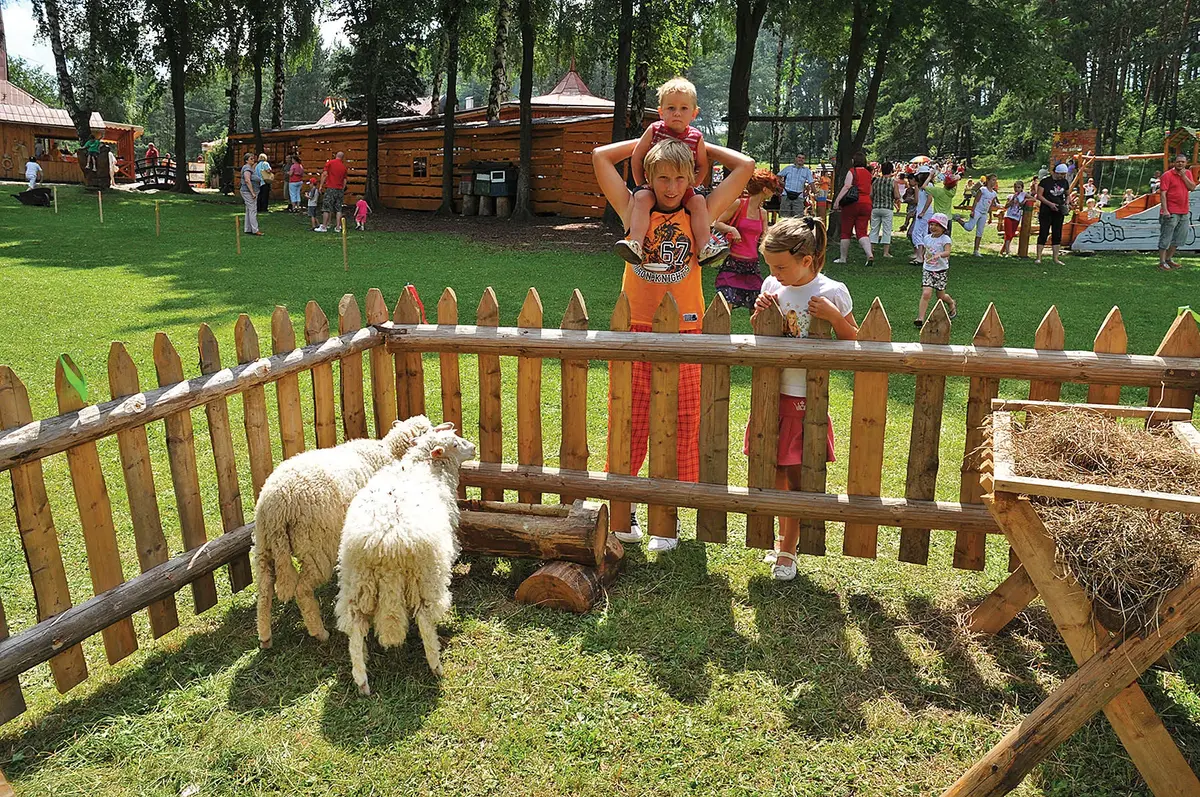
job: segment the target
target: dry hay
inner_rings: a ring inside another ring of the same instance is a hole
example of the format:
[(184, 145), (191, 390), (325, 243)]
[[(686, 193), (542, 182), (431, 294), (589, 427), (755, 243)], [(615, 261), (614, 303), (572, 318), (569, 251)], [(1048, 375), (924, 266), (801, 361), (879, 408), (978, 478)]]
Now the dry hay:
[[(1184, 582), (1200, 558), (1200, 516), (1108, 504), (1041, 497), (1031, 497), (1056, 545), (1056, 558), (1084, 588), (1107, 628), (1126, 635), (1141, 632), (1155, 617), (1167, 593)], [(1014, 472), (1021, 476), (1189, 495), (1200, 495), (1200, 457), (1182, 445), (1168, 428), (1146, 429), (1139, 420), (1123, 422), (1093, 412), (1074, 410), (1062, 412), (1030, 414), (1026, 427), (1015, 431), (1012, 439)]]

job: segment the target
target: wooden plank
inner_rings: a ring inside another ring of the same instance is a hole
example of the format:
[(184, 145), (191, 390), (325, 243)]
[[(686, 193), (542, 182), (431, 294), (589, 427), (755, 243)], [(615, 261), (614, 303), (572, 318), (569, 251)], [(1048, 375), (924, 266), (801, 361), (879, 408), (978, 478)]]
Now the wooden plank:
[[(244, 429), (246, 435), (252, 485), (256, 501), (267, 478), (274, 469), (273, 455), (270, 440), (265, 394), (263, 386), (255, 386), (242, 392)], [(241, 314), (235, 324), (235, 346), (238, 362), (243, 364), (256, 362), (260, 356), (260, 347), (257, 333), (247, 314)]]
[[(629, 360), (609, 361), (608, 427), (607, 432), (607, 471), (616, 474), (630, 475), (631, 464), (632, 364)], [(610, 530), (624, 532), (630, 531), (631, 508), (629, 501), (610, 501)], [(610, 331), (629, 332), (631, 313), (627, 295), (623, 292), (619, 295), (610, 320)]]
[[(1035, 335), (1035, 349), (1059, 351), (1063, 350), (1065, 346), (1065, 332), (1056, 306), (1051, 306), (1040, 323)], [(1031, 380), (1029, 395), (1029, 399), (1035, 401), (1059, 401), (1061, 397), (1061, 381), (1043, 380)]]
[(1014, 476), (1001, 477), (997, 474), (994, 481), (995, 489), (1016, 493), (1066, 499), (1101, 502), (1148, 509), (1186, 513), (1200, 513), (1200, 496), (1194, 496), (1080, 483)]
[[(980, 467), (984, 437), (984, 425), (991, 413), (991, 402), (998, 395), (999, 379), (987, 377), (974, 377), (970, 380), (967, 406), (965, 443), (960, 485), (960, 503), (981, 503), (983, 492), (980, 482)], [(985, 567), (986, 535), (961, 533), (956, 534), (953, 564), (956, 568), (982, 571)], [(1004, 345), (1004, 328), (993, 303), (989, 305), (972, 339), (975, 347), (998, 347)]]
[[(234, 451), (227, 399), (221, 398), (206, 405), (205, 409), (216, 472), (219, 502), (223, 531), (228, 533), (246, 524), (245, 520), (236, 459)], [(214, 334), (207, 324), (202, 324), (199, 329), (198, 344), (201, 373), (214, 373), (222, 369), (218, 343)], [(232, 591), (237, 592), (252, 584), (253, 578), (249, 555), (231, 561), (229, 573)], [(165, 552), (162, 561), (166, 561)]]
[[(196, 460), (193, 427), (190, 409), (168, 416), (165, 420), (169, 464), (185, 550), (192, 551), (203, 546), (207, 541)], [(159, 331), (154, 340), (154, 361), (159, 386), (167, 386), (184, 380), (181, 359), (166, 334)], [(217, 594), (214, 580), (211, 574), (192, 582), (193, 602), (197, 615), (217, 603)]]
[[(40, 459), (9, 468), (12, 485), (17, 525), (32, 583), (39, 622), (55, 617), (71, 607), (71, 600), (57, 535), (46, 491)], [(9, 367), (0, 365), (0, 428), (9, 428), (34, 423), (25, 386)], [(75, 644), (49, 660), (57, 691), (64, 693), (87, 678), (87, 668), (81, 647)]]
[[(277, 407), (283, 460), (305, 451), (304, 430), (304, 422), (301, 410), (298, 375), (294, 374), (280, 378), (276, 383)], [(272, 316), (272, 348), (275, 355), (287, 354), (296, 348), (295, 333), (286, 306), (276, 306)]]
[[(454, 423), (456, 429), (463, 430), (461, 381), (458, 355), (453, 353), (439, 353), (440, 390), (442, 409), (442, 421)], [(446, 287), (439, 300), (437, 310), (437, 324), (451, 327), (457, 326), (458, 314), (457, 298), (453, 289)], [(465, 485), (460, 483), (458, 490), (458, 498), (465, 498)]]
[(971, 611), (968, 620), (968, 626), (973, 633), (997, 634), (1038, 595), (1037, 589), (1024, 567), (1019, 566), (979, 605)]
[[(541, 409), (542, 395), (542, 359), (518, 357), (517, 427), (518, 462), (523, 465), (544, 465)], [(524, 329), (540, 329), (543, 324), (543, 307), (536, 288), (530, 287), (518, 317), (517, 327)], [(531, 504), (539, 504), (543, 501), (540, 493), (523, 491), (519, 495), (519, 501)]]
[[(330, 448), (337, 445), (336, 419), (332, 363), (323, 363), (313, 368), (311, 372), (314, 412), (314, 429), (317, 448)], [(329, 338), (330, 330), (327, 316), (315, 301), (308, 301), (305, 311), (305, 340), (308, 345), (315, 345), (323, 342)]]
[[(587, 435), (587, 417), (588, 359), (562, 359), (561, 364), (561, 414), (562, 430), (560, 444), (559, 465), (563, 469), (587, 470), (589, 453)], [(579, 290), (574, 289), (559, 328), (566, 330), (588, 330), (589, 319), (584, 299)], [(570, 505), (582, 497), (563, 494), (560, 498), (560, 503)]]
[[(425, 415), (425, 390), (422, 357), (419, 351), (415, 350), (396, 354), (395, 362), (397, 390), (398, 418), (404, 419), (417, 415)], [(408, 286), (402, 290), (394, 309), (394, 323), (413, 324), (422, 323), (421, 310)]]
[[(651, 390), (649, 410), (649, 474), (653, 479), (676, 480), (678, 475), (678, 457), (677, 440), (679, 366), (675, 363), (654, 363), (651, 372)], [(651, 503), (648, 507), (649, 535), (667, 538), (676, 538), (677, 507), (662, 503)], [(664, 296), (652, 320), (652, 332), (679, 334), (679, 312), (674, 297), (668, 292)]]
[[(67, 460), (86, 550), (88, 566), (94, 594), (100, 594), (124, 581), (108, 490), (102, 471), (96, 443), (89, 442), (68, 450)], [(115, 663), (137, 650), (138, 645), (131, 617), (124, 617), (101, 631), (109, 664)], [(83, 375), (68, 354), (60, 355), (55, 371), (55, 392), (60, 413), (79, 411), (86, 406), (86, 401), (67, 380), (64, 366), (76, 374)]]
[[(1124, 354), (1127, 350), (1127, 334), (1119, 308), (1114, 306), (1110, 311), (1097, 334), (1094, 341), (1093, 351), (1101, 353)], [(1093, 383), (1088, 386), (1087, 402), (1095, 404), (1107, 404), (1114, 405), (1120, 403), (1120, 385)]]
[(1172, 429), (1178, 440), (1197, 454), (1200, 455), (1200, 433), (1192, 423), (1176, 421), (1172, 423)]
[[(729, 366), (708, 364), (701, 366), (700, 415), (698, 432), (699, 446), (699, 482), (712, 484), (728, 484), (730, 376)], [(723, 295), (716, 293), (704, 315), (701, 331), (707, 335), (728, 335), (731, 331), (731, 314), (729, 306)], [(697, 539), (704, 542), (723, 543), (727, 541), (727, 513), (711, 510), (698, 510), (697, 515)]]
[[(945, 376), (924, 374), (917, 377), (916, 382), (905, 494), (907, 498), (929, 500), (935, 496), (939, 462), (940, 434), (945, 392)], [(906, 527), (901, 529), (899, 560), (919, 564), (927, 564), (931, 529)], [(947, 344), (951, 333), (951, 324), (943, 302), (939, 301), (923, 326), (920, 336), (922, 344)]]
[[(384, 348), (374, 348), (370, 353), (373, 410), (376, 427), (376, 437), (383, 438), (397, 419), (397, 400), (393, 362)], [(366, 310), (367, 323), (371, 325), (382, 325), (389, 320), (388, 310), (381, 292), (376, 287), (367, 291)]]
[[(6, 723), (23, 713), (26, 709), (26, 705), (18, 678), (13, 677), (0, 683), (0, 724)], [(0, 644), (9, 637), (9, 631), (3, 606), (0, 602)], [(0, 772), (0, 787), (8, 785)], [(0, 797), (4, 797), (4, 793), (0, 789)], [(13, 794), (10, 787), (7, 794)]]
[[(1156, 356), (1190, 358), (1195, 362), (1200, 356), (1200, 327), (1190, 313), (1184, 312), (1175, 319), (1156, 351)], [(1192, 409), (1195, 403), (1196, 391), (1195, 386), (1186, 388), (1172, 387), (1165, 388), (1160, 384), (1152, 384), (1148, 403), (1152, 406), (1174, 407)]]
[[(119, 431), (117, 435), (119, 449), (140, 569), (144, 573), (169, 559), (169, 551), (162, 525), (146, 430), (145, 426)], [(139, 395), (141, 391), (137, 368), (123, 344), (114, 341), (110, 347), (108, 366), (110, 392), (114, 399)], [(174, 594), (148, 606), (149, 621), (154, 638), (159, 638), (179, 625), (178, 614)]]
[[(502, 416), (501, 407), (501, 373), (499, 356), (494, 354), (481, 354), (478, 358), (479, 400), (479, 461), (497, 463), (503, 460)], [(484, 292), (477, 309), (477, 327), (499, 327), (499, 308), (494, 290), (489, 286)], [(484, 500), (504, 500), (503, 490), (488, 488), (481, 493)]]
[[(803, 455), (800, 479), (801, 490), (808, 492), (826, 492), (827, 474), (829, 409), (829, 370), (808, 368), (806, 372), (806, 409), (804, 421)], [(824, 556), (826, 551), (826, 526), (821, 520), (801, 519), (797, 552), (813, 555)], [(812, 339), (830, 339), (831, 327), (827, 320), (811, 317), (808, 337)]]
[[(886, 431), (888, 388), (888, 373), (855, 372), (853, 386), (852, 413), (847, 492), (854, 495), (880, 496)], [(843, 555), (873, 558), (877, 555), (878, 526), (847, 523), (845, 527)], [(877, 296), (859, 328), (858, 340), (875, 341), (891, 341), (892, 330), (883, 305)]]
[[(339, 391), (342, 414), (343, 431), (345, 440), (368, 438), (363, 390), (364, 386), (362, 354), (358, 352), (342, 358), (339, 362)], [(361, 328), (361, 317), (358, 304), (354, 295), (348, 293), (343, 296), (338, 305), (339, 334), (345, 335)]]
[(1097, 413), (1113, 418), (1141, 418), (1157, 421), (1186, 421), (1192, 418), (1192, 410), (1164, 407), (1134, 406), (1044, 401), (1032, 401), (1005, 399), (993, 399), (991, 405), (992, 411), (1005, 411), (1009, 412), (1032, 411), (1042, 412), (1080, 410)]
[[(748, 436), (749, 444), (748, 487), (753, 488), (772, 488), (776, 482), (779, 417), (779, 403), (781, 372), (778, 367), (767, 366), (753, 368), (751, 387), (751, 401)], [(768, 514), (751, 514), (747, 520), (747, 547), (769, 549), (774, 547), (774, 517)], [(756, 337), (775, 337), (783, 335), (784, 319), (777, 305), (755, 314), (752, 320), (752, 327)]]

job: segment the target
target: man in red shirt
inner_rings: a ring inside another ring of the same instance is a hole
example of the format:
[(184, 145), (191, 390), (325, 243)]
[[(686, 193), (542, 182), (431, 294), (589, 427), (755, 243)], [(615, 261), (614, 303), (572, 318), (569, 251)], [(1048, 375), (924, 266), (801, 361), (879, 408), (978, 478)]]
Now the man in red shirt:
[(318, 189), (324, 191), (323, 203), (322, 224), (315, 229), (316, 232), (328, 232), (328, 224), (331, 213), (336, 214), (334, 231), (340, 231), (343, 220), (343, 205), (346, 182), (347, 168), (344, 159), (344, 152), (338, 151), (333, 159), (328, 160), (323, 168)]
[(1188, 160), (1186, 155), (1179, 153), (1174, 159), (1173, 168), (1162, 175), (1160, 186), (1160, 225), (1159, 248), (1160, 262), (1159, 269), (1164, 271), (1183, 267), (1181, 263), (1176, 262), (1173, 258), (1178, 247), (1185, 245), (1190, 228), (1189, 209), (1189, 192), (1196, 190), (1197, 184), (1188, 169)]

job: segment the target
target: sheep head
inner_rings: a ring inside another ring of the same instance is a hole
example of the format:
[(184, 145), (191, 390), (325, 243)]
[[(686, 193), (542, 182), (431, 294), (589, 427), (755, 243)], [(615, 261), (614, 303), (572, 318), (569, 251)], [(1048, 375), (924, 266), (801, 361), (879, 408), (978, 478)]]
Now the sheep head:
[(409, 457), (426, 457), (433, 463), (439, 463), (456, 471), (463, 462), (473, 459), (476, 453), (476, 448), (474, 444), (456, 434), (453, 428), (438, 427), (424, 434), (416, 443)]
[[(431, 421), (425, 415), (417, 415), (406, 419), (395, 421), (383, 441), (389, 452), (397, 460), (403, 457), (416, 440), (434, 428)], [(442, 429), (446, 424), (436, 428)], [(452, 423), (448, 427), (453, 428)]]

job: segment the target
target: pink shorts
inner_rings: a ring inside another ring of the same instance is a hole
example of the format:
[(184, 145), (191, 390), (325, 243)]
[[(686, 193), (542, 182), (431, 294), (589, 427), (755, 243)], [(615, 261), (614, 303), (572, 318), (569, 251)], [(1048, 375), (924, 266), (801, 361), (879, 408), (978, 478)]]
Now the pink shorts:
[[(806, 408), (806, 398), (780, 395), (780, 420), (777, 453), (777, 467), (800, 465), (802, 461), (803, 447), (804, 420)], [(827, 462), (835, 461), (834, 436), (831, 419), (829, 420), (827, 429)], [(748, 426), (744, 438), (743, 453), (749, 456), (749, 429)]]

